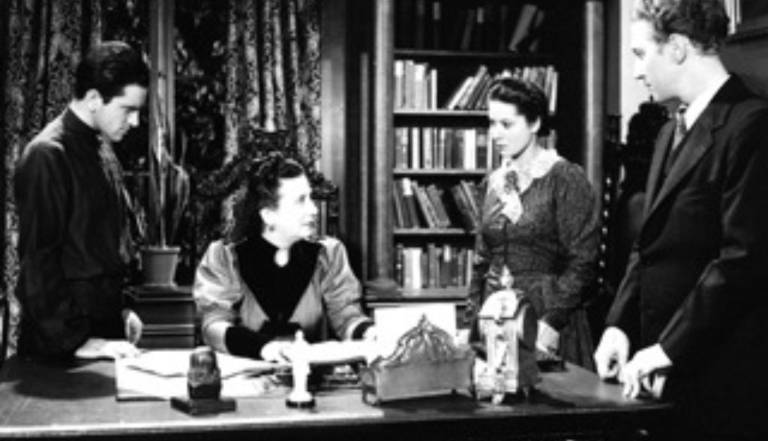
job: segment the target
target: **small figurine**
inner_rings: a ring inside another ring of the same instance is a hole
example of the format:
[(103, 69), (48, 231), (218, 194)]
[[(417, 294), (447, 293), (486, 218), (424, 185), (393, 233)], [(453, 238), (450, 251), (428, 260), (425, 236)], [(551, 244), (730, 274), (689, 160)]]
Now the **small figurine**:
[(218, 399), (222, 388), (221, 377), (215, 353), (212, 349), (206, 346), (202, 346), (193, 350), (190, 356), (190, 361), (188, 373), (188, 394), (190, 399)]
[(291, 356), (293, 383), (293, 388), (286, 401), (287, 406), (293, 408), (313, 408), (315, 405), (315, 401), (312, 395), (308, 390), (307, 386), (310, 369), (308, 357), (309, 346), (305, 339), (302, 331), (298, 330), (295, 335), (295, 339), (291, 349)]
[(188, 397), (171, 397), (170, 403), (172, 407), (192, 415), (203, 415), (236, 410), (236, 401), (231, 398), (221, 398), (222, 380), (215, 352), (210, 347), (202, 346), (194, 349), (190, 355), (187, 381)]
[(478, 316), (480, 334), (484, 338), (487, 355), (487, 365), (478, 373), (476, 384), (478, 395), (490, 393), (494, 404), (500, 404), (508, 393), (513, 394), (521, 392), (528, 396), (533, 387), (539, 380), (539, 372), (535, 355), (535, 344), (537, 333), (537, 319), (532, 306), (527, 298), (512, 288), (513, 278), (505, 265), (500, 280), (502, 288), (489, 296), (483, 304)]

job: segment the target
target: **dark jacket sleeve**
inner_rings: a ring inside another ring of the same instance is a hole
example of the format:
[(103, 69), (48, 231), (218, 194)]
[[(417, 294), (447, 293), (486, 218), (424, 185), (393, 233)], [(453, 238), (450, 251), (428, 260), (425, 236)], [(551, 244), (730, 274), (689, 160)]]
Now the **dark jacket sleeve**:
[(693, 289), (676, 312), (660, 336), (660, 342), (665, 352), (676, 366), (695, 362), (697, 354), (707, 354), (706, 348), (719, 341), (753, 309), (763, 305), (768, 259), (768, 197), (768, 150), (765, 143), (768, 138), (768, 109), (763, 107), (756, 111), (745, 111), (730, 116), (733, 126), (723, 160), (724, 174), (720, 181), (720, 209), (722, 235), (719, 254), (709, 262)]
[(606, 318), (606, 325), (620, 328), (627, 336), (636, 336), (639, 331), (639, 301), (638, 274), (639, 254), (636, 243), (630, 253), (626, 271), (617, 291), (615, 298), (610, 308)]
[(17, 293), (23, 309), (22, 345), (27, 342), (38, 354), (56, 357), (70, 355), (88, 338), (90, 326), (86, 306), (67, 289), (61, 260), (63, 245), (66, 239), (68, 210), (71, 187), (68, 177), (68, 167), (62, 151), (58, 146), (40, 144), (29, 147), (16, 169), (15, 182), (15, 192), (19, 221), (19, 254), (21, 269)]

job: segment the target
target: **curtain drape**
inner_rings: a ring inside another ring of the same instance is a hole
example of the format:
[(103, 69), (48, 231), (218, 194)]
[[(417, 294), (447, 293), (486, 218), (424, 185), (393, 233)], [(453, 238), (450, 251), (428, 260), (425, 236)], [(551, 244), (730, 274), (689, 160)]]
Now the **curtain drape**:
[(225, 142), (228, 158), (238, 153), (238, 141), (243, 130), (255, 128), (267, 131), (286, 130), (294, 134), (298, 144), (299, 153), (308, 159), (317, 159), (320, 142), (320, 75), (319, 71), (320, 49), (320, 24), (319, 1), (313, 0), (230, 0), (228, 37), (227, 76), (227, 94)]
[(60, 113), (70, 99), (74, 85), (72, 73), (84, 50), (96, 37), (100, 30), (100, 0), (47, 0), (43, 1), (21, 0), (4, 1), (0, 15), (5, 22), (0, 28), (5, 31), (1, 41), (0, 53), (4, 54), (0, 100), (2, 115), (0, 126), (0, 146), (4, 160), (0, 178), (0, 189), (5, 202), (2, 207), (2, 283), (0, 296), (7, 295), (11, 300), (11, 352), (14, 347), (15, 323), (18, 319), (18, 307), (12, 296), (18, 273), (18, 259), (16, 254), (17, 234), (17, 222), (12, 192), (13, 168), (25, 144), (51, 119)]
[[(229, 0), (226, 46), (226, 96), (224, 110), (225, 123), (224, 134), (225, 164), (246, 150), (244, 143), (253, 138), (253, 133), (283, 131), (295, 140), (298, 153), (310, 164), (315, 164), (320, 154), (320, 0)], [(204, 250), (210, 241), (231, 228), (233, 199), (229, 197), (224, 204), (209, 200), (196, 201), (197, 219), (216, 219), (221, 223), (214, 228), (205, 222), (197, 222), (196, 247), (198, 252)], [(232, 176), (215, 176), (206, 181), (215, 188), (217, 180), (223, 186), (231, 180)], [(212, 211), (219, 212), (221, 216), (210, 216)]]
[[(286, 130), (296, 141), (299, 154), (313, 164), (319, 158), (320, 146), (320, 0), (229, 0), (227, 47), (224, 146), (227, 160), (233, 158), (240, 150), (241, 141), (255, 130)], [(24, 145), (51, 119), (59, 113), (70, 99), (73, 86), (72, 71), (90, 42), (99, 40), (104, 30), (103, 8), (117, 0), (7, 0), (0, 3), (0, 20), (4, 20), (0, 51), (4, 55), (0, 84), (0, 115), (0, 147), (4, 160), (0, 178), (0, 193), (5, 200), (2, 209), (2, 280), (0, 284), (0, 296), (12, 295), (18, 272), (18, 259), (16, 255), (17, 225), (12, 193), (13, 168)], [(202, 250), (222, 230), (204, 222), (195, 222), (196, 251)], [(210, 210), (220, 211), (218, 203), (198, 201), (196, 220), (211, 219)], [(18, 307), (13, 302), (12, 317), (18, 317)], [(230, 218), (225, 206), (224, 219)]]

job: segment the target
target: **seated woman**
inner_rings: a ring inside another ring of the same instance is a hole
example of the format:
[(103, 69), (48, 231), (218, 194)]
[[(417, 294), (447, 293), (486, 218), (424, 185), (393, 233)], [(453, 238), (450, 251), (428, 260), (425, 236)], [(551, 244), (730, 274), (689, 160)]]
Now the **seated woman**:
[(205, 342), (217, 350), (237, 355), (276, 361), (283, 360), (297, 330), (301, 329), (307, 341), (317, 342), (329, 339), (329, 329), (340, 339), (360, 338), (371, 331), (372, 321), (362, 313), (360, 302), (361, 285), (351, 270), (344, 245), (334, 237), (311, 240), (317, 219), (317, 208), (310, 197), (311, 189), (305, 171), (300, 164), (275, 151), (259, 162), (249, 178), (242, 209), (235, 214), (235, 225), (246, 226), (229, 241), (219, 240), (210, 244), (197, 269), (194, 286), (194, 297), (202, 317), (202, 331)]
[(498, 279), (506, 264), (514, 279), (514, 288), (519, 290), (530, 299), (540, 320), (537, 347), (560, 354), (566, 360), (592, 369), (592, 343), (584, 307), (584, 291), (593, 282), (599, 241), (597, 199), (582, 169), (559, 156), (556, 151), (544, 147), (537, 138), (547, 132), (548, 101), (543, 91), (535, 84), (511, 78), (502, 78), (495, 81), (489, 92), (489, 136), (501, 158), (501, 165), (488, 176), (481, 191), (482, 198), (481, 221), (476, 237), (475, 258), (469, 296), (474, 310), (478, 310), (487, 296), (500, 288)]

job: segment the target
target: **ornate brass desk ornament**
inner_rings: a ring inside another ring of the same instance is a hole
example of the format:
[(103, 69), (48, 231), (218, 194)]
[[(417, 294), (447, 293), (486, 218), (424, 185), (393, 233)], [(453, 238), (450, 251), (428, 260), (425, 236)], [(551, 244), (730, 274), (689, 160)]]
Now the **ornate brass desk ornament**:
[(201, 415), (235, 410), (236, 406), (234, 399), (220, 397), (222, 385), (220, 372), (215, 352), (207, 346), (202, 346), (194, 349), (190, 356), (187, 380), (188, 397), (171, 397), (171, 406), (192, 415)]
[(385, 401), (451, 393), (462, 390), (473, 392), (472, 379), (472, 370), (475, 355), (473, 350), (467, 345), (455, 346), (452, 335), (429, 322), (423, 315), (418, 324), (403, 335), (398, 341), (396, 349), (386, 358), (378, 357), (362, 370), (360, 376), (363, 394), (363, 401), (370, 404), (378, 404)]
[(539, 379), (539, 371), (536, 360), (535, 347), (538, 326), (535, 311), (527, 298), (512, 288), (513, 279), (506, 265), (500, 278), (502, 289), (491, 294), (482, 305), (478, 318), (480, 334), (485, 343), (487, 354), (487, 364), (477, 372), (476, 384), (478, 397), (486, 397), (490, 394), (493, 402), (498, 405), (504, 399), (506, 394), (515, 394), (522, 391), (527, 397)]

